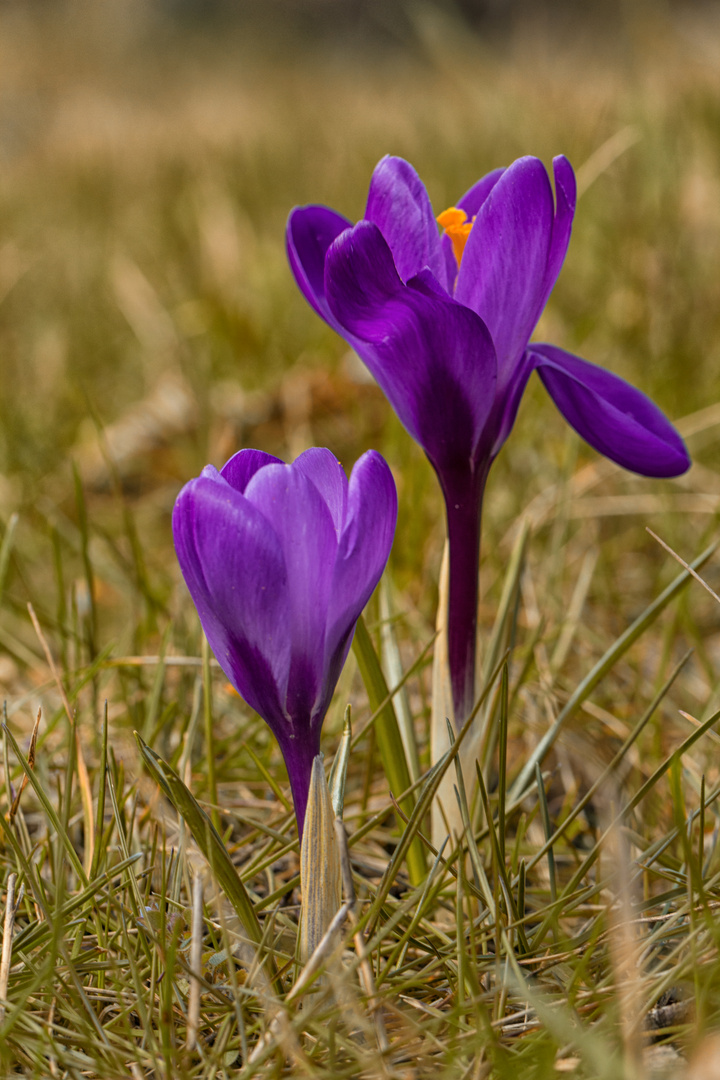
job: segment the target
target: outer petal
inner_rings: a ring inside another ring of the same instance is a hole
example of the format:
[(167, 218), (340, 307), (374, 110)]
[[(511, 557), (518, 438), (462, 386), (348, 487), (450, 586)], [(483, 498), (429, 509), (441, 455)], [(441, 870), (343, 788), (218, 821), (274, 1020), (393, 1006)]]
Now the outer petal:
[(324, 265), (327, 249), (337, 236), (351, 225), (349, 221), (329, 208), (317, 205), (294, 208), (289, 217), (286, 232), (286, 247), (291, 268), (301, 290), (310, 304), (335, 330), (339, 329), (328, 309), (324, 291)]
[(494, 401), (496, 374), (495, 356), (492, 341), (480, 317), (441, 294), (436, 282), (421, 274), (405, 286), (398, 276), (389, 247), (376, 226), (363, 221), (334, 241), (326, 257), (326, 292), (330, 307), (347, 335), (353, 335), (357, 349), (411, 435), (418, 440), (439, 472), (448, 467), (469, 467)]
[(543, 163), (535, 158), (526, 157), (514, 162), (496, 183), (480, 208), (467, 242), (458, 276), (455, 294), (457, 300), (475, 311), (487, 325), (496, 347), (501, 387), (507, 381), (514, 365), (521, 357), (544, 305), (546, 273), (553, 229), (554, 213), (553, 193)]
[(548, 345), (532, 345), (536, 368), (545, 386), (562, 414), (586, 441), (600, 452), (623, 467), (646, 476), (667, 477), (679, 475), (687, 470), (691, 462), (681, 437), (661, 411), (649, 398), (617, 376), (555, 347)]
[(348, 482), (344, 469), (333, 453), (327, 449), (313, 447), (302, 453), (293, 464), (293, 469), (302, 473), (315, 485), (330, 511), (338, 540), (346, 517)]
[(386, 156), (376, 166), (371, 180), (365, 214), (365, 219), (377, 225), (391, 250), (399, 277), (406, 282), (427, 266), (443, 285), (447, 286), (445, 262), (440, 243), (437, 224), (426, 189), (413, 167), (401, 158)]
[(271, 455), (255, 449), (244, 449), (239, 451), (229, 459), (223, 467), (219, 475), (237, 491), (243, 493), (253, 475), (260, 469), (269, 464), (284, 464), (281, 460)]
[(331, 583), (337, 548), (337, 539), (330, 511), (315, 484), (292, 465), (269, 465), (254, 476), (246, 490), (246, 497), (262, 514), (277, 537), (283, 553), (287, 573), (288, 619), (287, 631), (293, 644), (287, 690), (287, 713), (306, 724), (315, 711), (323, 677), (324, 642)]
[(391, 549), (397, 518), (397, 492), (391, 472), (383, 457), (375, 451), (368, 451), (357, 462), (352, 472), (349, 485), (347, 518), (340, 541), (333, 578), (326, 636), (326, 664), (328, 668), (331, 693), (347, 653), (355, 623), (383, 573)]
[(173, 513), (173, 536), (180, 566), (211, 647), (225, 673), (241, 695), (276, 731), (285, 724), (284, 698), (290, 654), (289, 613), (286, 569), (280, 544), (262, 514), (218, 475), (216, 479), (204, 476), (188, 483), (179, 494)]

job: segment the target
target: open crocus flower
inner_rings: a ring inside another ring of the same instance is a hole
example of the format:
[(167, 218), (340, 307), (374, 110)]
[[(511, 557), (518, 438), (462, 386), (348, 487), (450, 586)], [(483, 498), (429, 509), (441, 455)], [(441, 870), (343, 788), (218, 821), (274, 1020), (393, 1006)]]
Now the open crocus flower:
[(510, 432), (529, 376), (535, 369), (564, 417), (593, 447), (626, 468), (648, 476), (674, 476), (688, 469), (689, 459), (682, 440), (664, 415), (649, 399), (615, 375), (551, 345), (529, 342), (562, 265), (570, 237), (576, 197), (574, 173), (564, 156), (554, 160), (555, 198), (547, 171), (537, 158), (525, 157), (480, 179), (450, 210), (435, 218), (426, 189), (412, 167), (400, 158), (385, 157), (373, 172), (364, 219), (355, 225), (325, 206), (296, 207), (288, 219), (287, 244), (291, 268), (308, 302), (359, 354), (386, 394), (406, 429), (421, 444), (437, 473), (446, 502), (450, 556), (448, 655), (456, 722), (461, 724), (473, 702), (481, 502), (488, 470)]
[(392, 545), (397, 513), (397, 497), (392, 475), (384, 459), (373, 450), (364, 454), (355, 465), (349, 483), (339, 462), (329, 450), (312, 448), (288, 465), (258, 450), (241, 450), (219, 471), (209, 465), (180, 491), (173, 513), (173, 535), (180, 566), (210, 645), (227, 678), (251, 707), (267, 722), (277, 739), (287, 765), (300, 836), (303, 826), (313, 760), (319, 751), (321, 726), (350, 646), (358, 618), (383, 572)]

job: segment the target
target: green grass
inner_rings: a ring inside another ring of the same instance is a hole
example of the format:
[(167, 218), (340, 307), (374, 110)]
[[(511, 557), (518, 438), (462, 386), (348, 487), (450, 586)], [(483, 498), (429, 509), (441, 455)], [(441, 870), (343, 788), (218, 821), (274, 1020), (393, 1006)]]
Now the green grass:
[[(688, 578), (658, 602), (683, 571), (645, 530), (649, 526), (689, 563), (716, 540), (720, 499), (720, 307), (716, 301), (720, 219), (718, 83), (711, 27), (627, 17), (619, 58), (531, 26), (495, 48), (418, 8), (412, 45), (374, 58), (326, 48), (300, 58), (288, 45), (174, 40), (155, 50), (125, 27), (3, 13), (0, 53), (0, 523), (0, 681), (6, 703), (0, 793), (0, 902), (15, 885), (19, 897), (0, 1038), (1, 1075), (39, 1077), (356, 1077), (641, 1078), (660, 1068), (662, 1039), (670, 1076), (682, 1075), (683, 1059), (711, 1054), (720, 1013), (717, 693), (720, 617), (715, 600)], [(454, 770), (467, 836), (437, 852), (429, 846), (430, 656), (444, 524), (432, 471), (341, 343), (302, 302), (284, 262), (283, 223), (292, 204), (319, 200), (359, 217), (373, 163), (387, 151), (408, 156), (426, 180), (436, 208), (446, 207), (483, 172), (524, 153), (569, 155), (583, 187), (569, 257), (538, 334), (611, 368), (651, 393), (686, 433), (696, 468), (676, 481), (639, 480), (600, 460), (570, 434), (536, 381), (488, 485), (481, 587), (488, 721), (481, 796)], [(386, 779), (388, 707), (370, 657), (369, 694), (351, 654), (324, 728), (326, 761), (337, 751), (346, 703), (352, 703), (354, 739), (344, 799), (356, 903), (320, 992), (297, 987), (298, 851), (283, 763), (269, 733), (204, 659), (199, 627), (173, 557), (168, 516), (179, 487), (209, 461), (218, 464), (243, 445), (291, 457), (311, 443), (330, 446), (348, 468), (371, 445), (386, 455), (398, 481), (401, 514), (384, 596), (374, 598), (364, 618), (394, 697), (412, 752)], [(181, 781), (213, 822), (243, 884), (223, 859)], [(700, 572), (718, 592), (718, 555), (711, 554)], [(157, 783), (158, 768), (184, 808), (184, 821)], [(535, 769), (541, 740), (560, 717), (556, 738)], [(173, 771), (140, 754), (134, 731)], [(392, 788), (403, 775), (416, 785), (410, 796)]]

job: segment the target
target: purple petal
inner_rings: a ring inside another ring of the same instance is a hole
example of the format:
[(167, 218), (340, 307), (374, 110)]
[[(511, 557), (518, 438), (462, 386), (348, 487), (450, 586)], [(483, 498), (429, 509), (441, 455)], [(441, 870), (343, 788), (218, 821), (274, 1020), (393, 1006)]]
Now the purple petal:
[(401, 158), (385, 156), (376, 166), (371, 180), (365, 214), (365, 219), (377, 225), (391, 250), (399, 277), (406, 282), (427, 266), (442, 284), (447, 285), (445, 262), (440, 243), (437, 224), (426, 189), (413, 167)]
[(568, 160), (562, 154), (553, 160), (556, 196), (556, 209), (544, 286), (544, 298), (542, 302), (543, 308), (553, 288), (562, 267), (569, 243), (576, 205), (576, 182), (574, 172)]
[[(456, 204), (458, 208), (464, 210), (469, 220), (473, 219), (477, 214), (481, 206), (505, 170), (501, 167), (487, 174), (475, 183), (461, 198)], [(444, 233), (441, 238), (441, 243), (446, 264), (449, 283), (454, 283), (456, 279), (458, 270), (451, 239)]]
[(381, 386), (407, 430), (423, 447), (437, 469), (469, 467), (494, 401), (496, 377), (494, 347), (482, 320), (473, 312), (439, 293), (436, 281), (425, 273), (405, 284), (399, 279), (389, 247), (375, 224), (362, 222), (339, 237), (330, 248), (326, 260), (326, 293), (329, 305), (345, 332), (355, 338), (354, 346)]
[(542, 162), (535, 158), (525, 157), (515, 162), (504, 172), (482, 204), (464, 250), (455, 292), (456, 299), (476, 312), (489, 328), (497, 353), (500, 385), (504, 386), (512, 371), (513, 366), (521, 357), (544, 305), (546, 272), (553, 229), (554, 205), (550, 182)]
[(551, 345), (532, 345), (536, 368), (545, 386), (563, 416), (590, 445), (621, 466), (642, 475), (660, 477), (676, 476), (686, 471), (691, 462), (681, 437), (661, 411), (649, 398), (617, 376)]
[(299, 287), (314, 310), (337, 330), (336, 323), (328, 309), (324, 291), (324, 266), (327, 249), (337, 236), (351, 225), (349, 221), (329, 208), (317, 205), (296, 207), (289, 216), (286, 233), (286, 246), (290, 265)]
[(226, 462), (219, 475), (238, 492), (243, 493), (253, 475), (260, 469), (269, 464), (282, 464), (281, 460), (271, 455), (255, 449), (242, 449)]
[(201, 477), (222, 484), (225, 480), (215, 466), (211, 465), (205, 465), (201, 472)]
[(376, 451), (368, 451), (357, 462), (352, 472), (349, 485), (346, 523), (340, 540), (332, 585), (325, 648), (328, 688), (331, 695), (347, 653), (355, 623), (382, 575), (392, 546), (397, 516), (397, 495), (394, 481), (388, 465)]
[(322, 497), (331, 514), (338, 539), (345, 520), (347, 503), (348, 481), (343, 467), (332, 452), (327, 449), (313, 447), (302, 453), (293, 464), (293, 469), (299, 471), (313, 483)]
[(287, 632), (293, 645), (287, 693), (287, 710), (290, 716), (306, 723), (316, 710), (318, 695), (322, 684), (324, 643), (331, 582), (338, 544), (331, 514), (315, 484), (292, 465), (269, 465), (254, 476), (247, 487), (245, 497), (261, 512), (276, 535), (283, 553), (287, 576), (288, 618)]
[(491, 453), (494, 458), (508, 437), (514, 424), (522, 397), (535, 365), (535, 357), (529, 350), (515, 366), (507, 382), (502, 394), (498, 394), (497, 415), (496, 427), (493, 433), (494, 441)]
[(179, 563), (211, 648), (227, 677), (252, 708), (277, 730), (286, 722), (284, 703), (290, 653), (287, 580), (282, 549), (262, 514), (218, 475), (215, 480), (205, 475), (187, 484), (178, 496), (173, 513), (173, 535)]
[(465, 212), (470, 219), (476, 216), (480, 208), (485, 201), (496, 184), (506, 170), (502, 167), (494, 170), (484, 176), (468, 189), (456, 205)]

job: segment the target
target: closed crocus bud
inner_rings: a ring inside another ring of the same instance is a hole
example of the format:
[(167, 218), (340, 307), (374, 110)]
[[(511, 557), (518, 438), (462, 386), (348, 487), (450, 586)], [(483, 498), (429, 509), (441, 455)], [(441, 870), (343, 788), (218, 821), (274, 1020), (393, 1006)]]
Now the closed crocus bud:
[(241, 450), (219, 471), (209, 465), (180, 491), (173, 513), (173, 532), (178, 561), (210, 645), (224, 673), (242, 697), (265, 720), (277, 738), (287, 766), (301, 837), (313, 762), (319, 752), (321, 727), (348, 652), (357, 620), (383, 572), (392, 544), (397, 514), (396, 488), (389, 468), (380, 454), (370, 450), (358, 460), (349, 479), (331, 451), (312, 447), (290, 465), (257, 450)]

